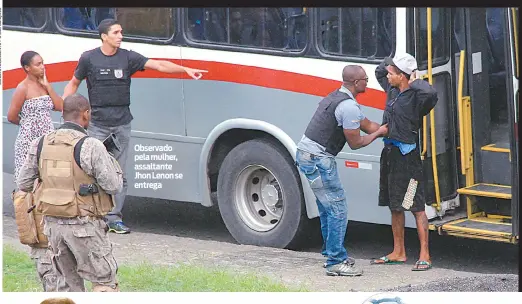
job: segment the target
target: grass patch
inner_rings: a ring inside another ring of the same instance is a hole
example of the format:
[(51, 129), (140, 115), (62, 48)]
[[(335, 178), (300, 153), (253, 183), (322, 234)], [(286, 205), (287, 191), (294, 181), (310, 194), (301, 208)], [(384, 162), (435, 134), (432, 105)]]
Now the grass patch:
[[(163, 292), (268, 292), (307, 291), (303, 288), (291, 288), (269, 278), (250, 273), (244, 274), (238, 274), (216, 267), (210, 269), (199, 266), (187, 265), (161, 266), (145, 263), (134, 265), (120, 265), (118, 272), (118, 279), (121, 291)], [(3, 245), (3, 254), (4, 271), (3, 278), (3, 292), (41, 292), (42, 288), (37, 276), (34, 263), (26, 253), (15, 249), (11, 246)], [(87, 282), (86, 287), (90, 290), (91, 284)]]
[(26, 292), (38, 292), (43, 291), (36, 272), (36, 266), (27, 253), (15, 249), (11, 245), (3, 245), (3, 291)]

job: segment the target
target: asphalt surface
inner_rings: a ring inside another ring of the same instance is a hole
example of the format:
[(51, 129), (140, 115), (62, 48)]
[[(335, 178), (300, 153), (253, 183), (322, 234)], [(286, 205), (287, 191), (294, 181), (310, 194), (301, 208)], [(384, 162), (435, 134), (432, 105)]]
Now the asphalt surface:
[[(115, 255), (120, 263), (132, 263), (145, 260), (161, 264), (192, 263), (224, 267), (241, 272), (251, 271), (270, 276), (289, 285), (299, 285), (315, 291), (518, 291), (518, 246), (500, 243), (441, 236), (433, 232), (430, 236), (430, 248), (434, 269), (424, 272), (412, 272), (411, 268), (416, 260), (419, 249), (416, 231), (408, 228), (405, 234), (408, 259), (406, 265), (369, 266), (369, 260), (389, 253), (392, 248), (391, 230), (388, 226), (358, 223), (350, 223), (347, 232), (346, 244), (349, 254), (353, 256), (364, 271), (364, 276), (353, 278), (326, 277), (321, 266), (324, 260), (320, 254), (321, 242), (317, 219), (306, 246), (298, 251), (238, 245), (228, 232), (221, 218), (217, 207), (206, 208), (198, 204), (132, 197), (128, 197), (124, 210), (124, 219), (134, 232), (128, 235), (111, 235), (111, 239), (115, 244)], [(3, 213), (4, 243), (17, 244), (16, 229), (10, 193), (12, 189), (12, 175), (3, 173)]]
[(445, 278), (432, 282), (425, 283), (413, 286), (410, 284), (387, 290), (393, 292), (478, 292), (476, 291), (485, 292), (510, 292), (517, 291), (519, 282), (518, 275), (504, 275), (493, 275), (451, 278)]

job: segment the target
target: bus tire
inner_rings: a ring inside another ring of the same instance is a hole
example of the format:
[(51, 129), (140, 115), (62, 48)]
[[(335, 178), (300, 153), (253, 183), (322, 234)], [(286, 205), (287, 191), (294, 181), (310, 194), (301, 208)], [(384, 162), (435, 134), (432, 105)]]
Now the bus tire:
[(297, 168), (286, 150), (271, 140), (262, 138), (250, 140), (240, 144), (231, 150), (225, 158), (219, 171), (217, 188), (218, 204), (221, 216), (228, 230), (237, 242), (241, 244), (281, 248), (296, 248), (299, 244), (304, 233), (308, 220), (304, 203), (304, 197)]

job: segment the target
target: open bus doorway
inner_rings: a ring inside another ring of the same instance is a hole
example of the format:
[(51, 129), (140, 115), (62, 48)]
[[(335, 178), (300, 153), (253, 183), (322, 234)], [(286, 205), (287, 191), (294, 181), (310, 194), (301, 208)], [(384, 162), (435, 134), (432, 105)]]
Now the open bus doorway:
[(458, 139), (460, 182), (461, 186), (457, 192), (463, 196), (466, 213), (462, 219), (447, 222), (439, 226), (439, 232), (446, 234), (515, 243), (516, 233), (513, 233), (512, 224), (516, 217), (513, 213), (518, 203), (518, 199), (512, 200), (512, 188), (514, 178), (517, 174), (513, 159), (518, 154), (513, 150), (514, 136), (514, 122), (515, 116), (513, 104), (514, 98), (510, 28), (507, 8), (453, 8), (452, 13), (452, 53), (454, 57), (454, 84), (457, 108), (457, 120)]

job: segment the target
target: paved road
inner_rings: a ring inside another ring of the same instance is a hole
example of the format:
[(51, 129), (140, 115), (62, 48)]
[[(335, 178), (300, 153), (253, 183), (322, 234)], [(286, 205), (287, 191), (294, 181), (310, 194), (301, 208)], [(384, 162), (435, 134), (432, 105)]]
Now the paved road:
[[(460, 285), (468, 287), (462, 289), (473, 291), (498, 289), (516, 291), (518, 286), (518, 247), (512, 245), (440, 236), (431, 233), (431, 246), (434, 268), (427, 272), (414, 272), (410, 270), (418, 253), (418, 244), (415, 231), (408, 229), (405, 235), (409, 259), (407, 265), (381, 266), (369, 266), (369, 258), (381, 256), (391, 250), (392, 245), (390, 228), (386, 226), (355, 223), (349, 224), (346, 242), (349, 253), (355, 257), (365, 273), (362, 277), (354, 278), (326, 277), (321, 266), (323, 259), (320, 254), (321, 240), (319, 233), (311, 234), (308, 248), (297, 251), (238, 245), (230, 235), (221, 219), (218, 208), (208, 208), (195, 204), (129, 197), (124, 212), (124, 218), (134, 232), (128, 235), (111, 235), (111, 239), (115, 244), (115, 254), (120, 263), (128, 263), (146, 260), (165, 264), (186, 263), (195, 263), (205, 265), (220, 265), (239, 271), (253, 271), (268, 275), (291, 285), (303, 285), (312, 290), (323, 291), (375, 291), (402, 288), (401, 290), (412, 289), (411, 285), (426, 288), (426, 284), (439, 282), (437, 290), (453, 290)], [(4, 174), (3, 224), (4, 230), (4, 242), (17, 245), (16, 228), (14, 223), (12, 203), (9, 197), (11, 189), (12, 175)], [(469, 282), (476, 281), (475, 276), (482, 277), (477, 285), (461, 284), (453, 278), (465, 278)], [(500, 276), (490, 276), (490, 274), (500, 274)]]

